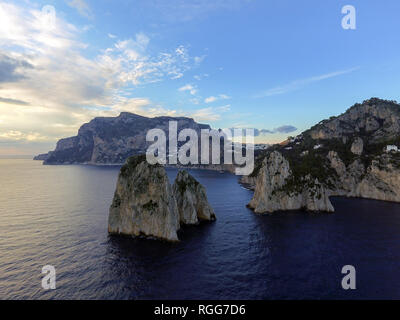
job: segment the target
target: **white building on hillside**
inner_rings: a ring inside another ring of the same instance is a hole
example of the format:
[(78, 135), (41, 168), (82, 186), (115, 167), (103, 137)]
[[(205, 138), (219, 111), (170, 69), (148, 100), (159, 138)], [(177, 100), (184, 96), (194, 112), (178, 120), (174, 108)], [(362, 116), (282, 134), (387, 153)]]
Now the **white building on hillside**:
[(386, 150), (384, 151), (389, 152), (393, 152), (391, 151), (395, 152), (399, 152), (400, 151), (398, 147), (395, 145), (387, 145), (386, 148)]

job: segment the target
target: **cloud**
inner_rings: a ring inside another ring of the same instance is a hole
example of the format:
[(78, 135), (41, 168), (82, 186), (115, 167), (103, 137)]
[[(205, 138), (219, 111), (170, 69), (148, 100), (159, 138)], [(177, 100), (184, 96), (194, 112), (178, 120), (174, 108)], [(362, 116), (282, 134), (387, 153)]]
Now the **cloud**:
[(313, 83), (332, 78), (353, 72), (359, 69), (359, 67), (355, 67), (350, 69), (338, 71), (326, 74), (311, 77), (294, 81), (285, 85), (269, 89), (255, 96), (257, 98), (265, 97), (283, 94), (296, 90)]
[(110, 33), (108, 33), (108, 37), (112, 39), (118, 38), (117, 37), (117, 36)]
[(204, 109), (200, 109), (192, 113), (191, 116), (192, 117), (197, 121), (216, 121), (220, 119), (220, 115), (214, 112), (212, 108), (202, 108)]
[(197, 75), (194, 75), (193, 78), (198, 81), (200, 81), (204, 78), (209, 77), (209, 74), (201, 74)]
[(0, 97), (0, 103), (2, 102), (4, 103), (16, 105), (21, 105), (28, 106), (29, 104), (30, 103), (21, 100), (6, 98)]
[(214, 108), (218, 111), (223, 112), (227, 112), (231, 110), (231, 105), (227, 104), (229, 105), (226, 105)]
[(24, 133), (19, 131), (11, 130), (10, 131), (4, 132), (0, 132), (0, 142), (17, 141), (26, 141), (31, 142), (36, 141), (34, 142), (40, 141), (44, 141), (48, 140), (48, 138), (44, 136), (43, 137), (40, 133), (34, 132)]
[(226, 100), (232, 98), (230, 97), (229, 96), (224, 94), (221, 94), (217, 96), (211, 96), (205, 99), (205, 103), (210, 103), (220, 100)]
[(206, 55), (202, 55), (204, 56), (195, 56), (194, 59), (195, 64), (199, 64), (204, 61), (204, 60), (206, 57)]
[(121, 40), (116, 42), (113, 47), (104, 50), (104, 54), (99, 56), (98, 60), (103, 69), (112, 74), (114, 81), (120, 85), (132, 84), (136, 85), (152, 83), (162, 81), (168, 78), (172, 80), (181, 78), (185, 72), (191, 69), (194, 64), (193, 59), (189, 54), (188, 50), (185, 46), (181, 45), (173, 50), (160, 52), (155, 55), (149, 54), (147, 48), (149, 44), (150, 40), (144, 33), (137, 33), (134, 39)]
[(181, 77), (195, 65), (194, 58), (190, 56), (187, 47), (181, 46), (161, 51), (153, 51), (148, 48), (151, 40), (145, 33), (138, 33), (132, 38), (115, 41), (112, 46), (101, 51), (96, 57), (87, 58), (83, 51), (88, 45), (79, 40), (82, 30), (66, 21), (59, 15), (53, 28), (43, 23), (43, 13), (33, 7), (20, 7), (16, 5), (0, 2), (0, 131), (2, 141), (36, 142), (45, 147), (63, 137), (74, 135), (82, 124), (97, 116), (115, 116), (124, 111), (133, 112), (147, 116), (165, 115), (190, 114), (162, 107), (146, 98), (132, 98), (132, 89), (139, 85)]
[(81, 16), (91, 19), (93, 19), (93, 14), (89, 6), (85, 1), (86, 0), (70, 0), (72, 1), (68, 1), (68, 5), (73, 8), (77, 9), (77, 10)]
[(23, 69), (32, 68), (34, 67), (31, 64), (24, 60), (19, 58), (14, 58), (0, 52), (0, 83), (5, 82), (14, 82), (24, 78)]
[(226, 106), (222, 106), (214, 108), (211, 107), (199, 109), (193, 112), (186, 113), (183, 115), (188, 116), (193, 118), (197, 121), (206, 121), (208, 122), (217, 121), (221, 119), (221, 114), (230, 111), (230, 105), (224, 105)]
[(190, 84), (186, 84), (188, 85), (183, 86), (178, 89), (178, 91), (184, 92), (187, 91), (192, 95), (196, 95), (197, 91), (197, 88)]
[(273, 130), (274, 132), (279, 133), (289, 133), (293, 132), (297, 130), (297, 128), (291, 125), (286, 125), (279, 127)]
[[(281, 134), (285, 134), (297, 131), (298, 129), (295, 127), (291, 125), (284, 125), (277, 128), (271, 130), (269, 129), (264, 129), (250, 128), (254, 130), (254, 136), (263, 136), (271, 134), (275, 134), (279, 133)], [(239, 128), (244, 129), (247, 127), (245, 126), (237, 126), (234, 128)]]

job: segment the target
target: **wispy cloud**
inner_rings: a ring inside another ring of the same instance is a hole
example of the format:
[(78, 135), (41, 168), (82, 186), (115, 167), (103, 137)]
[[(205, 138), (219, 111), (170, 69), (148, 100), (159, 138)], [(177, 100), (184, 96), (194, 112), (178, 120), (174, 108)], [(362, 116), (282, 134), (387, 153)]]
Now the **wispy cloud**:
[(258, 98), (284, 94), (288, 92), (294, 91), (313, 83), (332, 78), (342, 75), (346, 74), (351, 73), (359, 69), (359, 67), (354, 67), (354, 68), (338, 71), (320, 75), (307, 78), (303, 79), (296, 80), (285, 85), (280, 86), (269, 89), (255, 96), (255, 98)]
[[(263, 136), (271, 134), (277, 134), (277, 133), (281, 134), (285, 134), (294, 132), (298, 130), (295, 126), (291, 125), (284, 125), (274, 129), (262, 129), (252, 128), (254, 131), (254, 135), (257, 136)], [(245, 128), (249, 128), (249, 126), (243, 125), (237, 125), (233, 128), (239, 128), (243, 129)]]
[(86, 0), (72, 0), (67, 2), (70, 7), (76, 8), (80, 15), (90, 19), (93, 19), (93, 14), (89, 6), (85, 1)]
[(221, 114), (226, 112), (230, 110), (230, 105), (225, 105), (227, 106), (223, 106), (215, 108), (210, 107), (199, 109), (192, 113), (186, 114), (191, 117), (192, 117), (197, 121), (206, 121), (210, 122), (220, 120), (221, 118)]
[(184, 73), (191, 69), (194, 64), (194, 59), (189, 54), (187, 47), (180, 45), (176, 48), (172, 50), (160, 52), (156, 54), (152, 54), (148, 52), (147, 48), (150, 41), (149, 37), (143, 33), (137, 33), (134, 39), (129, 39), (117, 41), (114, 46), (106, 49), (103, 54), (98, 59), (99, 64), (106, 70), (113, 75), (113, 80), (122, 84), (131, 84), (135, 85), (153, 83), (168, 79), (174, 80), (183, 77)]
[(2, 102), (7, 104), (20, 105), (26, 106), (30, 104), (29, 103), (21, 100), (15, 99), (6, 98), (0, 97), (0, 103), (2, 103)]
[(211, 96), (205, 99), (204, 102), (206, 103), (210, 103), (220, 100), (226, 100), (231, 98), (231, 97), (225, 94), (221, 94), (217, 96)]
[(178, 89), (178, 91), (184, 92), (187, 91), (192, 95), (196, 95), (197, 91), (197, 88), (194, 86), (190, 84), (186, 84), (188, 85), (183, 86)]

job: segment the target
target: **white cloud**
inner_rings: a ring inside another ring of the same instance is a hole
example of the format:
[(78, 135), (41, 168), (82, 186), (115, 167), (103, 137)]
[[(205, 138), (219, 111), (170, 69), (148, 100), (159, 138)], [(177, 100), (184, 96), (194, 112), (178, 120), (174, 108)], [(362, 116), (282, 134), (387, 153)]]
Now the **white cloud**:
[(83, 51), (88, 45), (78, 40), (82, 30), (69, 23), (58, 16), (53, 29), (42, 23), (42, 12), (33, 8), (23, 8), (0, 1), (0, 131), (2, 140), (49, 142), (53, 143), (60, 138), (75, 135), (82, 124), (97, 116), (114, 116), (123, 110), (149, 116), (165, 114), (172, 115), (178, 113), (174, 110), (165, 109), (145, 98), (125, 98), (132, 93), (125, 91), (127, 85), (143, 84), (180, 77), (194, 65), (194, 59), (190, 56), (186, 47), (180, 46), (169, 51), (151, 53), (149, 49), (150, 37), (140, 32), (134, 38), (116, 42), (112, 47), (106, 49), (95, 58), (86, 58)]
[(108, 37), (112, 39), (118, 38), (117, 37), (117, 36), (110, 33), (108, 33)]
[(207, 73), (203, 74), (194, 75), (193, 78), (198, 81), (202, 80), (204, 78), (209, 77), (209, 74), (205, 74)]
[(183, 77), (184, 73), (193, 67), (193, 59), (189, 56), (187, 48), (183, 46), (179, 46), (174, 50), (168, 52), (164, 51), (154, 55), (148, 54), (147, 50), (150, 40), (144, 33), (137, 33), (134, 39), (121, 40), (115, 43), (114, 47), (106, 49), (103, 55), (100, 56), (98, 60), (100, 64), (104, 69), (113, 74), (113, 79), (121, 85), (130, 84), (137, 85), (158, 82), (167, 79), (175, 80)]
[(210, 122), (220, 120), (221, 116), (221, 114), (230, 111), (230, 105), (224, 105), (226, 106), (222, 106), (214, 108), (210, 107), (199, 109), (191, 113), (190, 113), (186, 115), (192, 117), (197, 121), (206, 121)]
[(205, 103), (211, 103), (217, 100), (217, 97), (213, 96), (211, 96), (205, 99)]
[(10, 130), (6, 132), (0, 132), (0, 142), (17, 141), (26, 141), (33, 142), (48, 141), (48, 137), (44, 136), (37, 132), (33, 132), (25, 133), (18, 131), (12, 130)]
[[(181, 112), (156, 105), (146, 98), (123, 98), (123, 86), (130, 83), (141, 84), (168, 79), (179, 79), (194, 64), (201, 62), (199, 58), (190, 58), (186, 47), (180, 46), (169, 52), (162, 52), (155, 55), (149, 54), (148, 47), (150, 40), (145, 34), (139, 33), (134, 38), (116, 42), (114, 46), (107, 49), (95, 59), (87, 59), (80, 53), (87, 45), (77, 40), (79, 29), (58, 18), (55, 30), (49, 30), (40, 23), (40, 11), (19, 9), (17, 6), (0, 4), (0, 34), (0, 64), (3, 63), (0, 73), (2, 84), (0, 88), (0, 102), (2, 109), (0, 116), (0, 141), (7, 142), (41, 144), (46, 152), (49, 145), (44, 142), (53, 142), (62, 137), (75, 135), (80, 125), (96, 116), (117, 116), (122, 110), (149, 116), (169, 115), (174, 116), (190, 116), (199, 121), (214, 121), (220, 119), (220, 114), (229, 110), (229, 106), (199, 109), (193, 112)], [(194, 96), (198, 89), (192, 85), (182, 87), (180, 91), (187, 91)], [(11, 148), (12, 152), (17, 152), (16, 148)]]
[(192, 113), (191, 116), (197, 121), (216, 121), (220, 119), (220, 114), (214, 112), (213, 109), (209, 107), (210, 108), (206, 108), (200, 109)]
[(196, 95), (197, 91), (197, 88), (194, 86), (190, 84), (186, 84), (188, 85), (183, 86), (178, 89), (178, 91), (184, 92), (187, 91), (192, 95)]
[(199, 63), (203, 62), (206, 57), (206, 55), (202, 55), (204, 56), (198, 56), (194, 57), (194, 62), (197, 64), (201, 64)]
[(232, 98), (225, 94), (221, 94), (217, 96), (211, 96), (205, 99), (205, 103), (210, 103), (220, 100), (226, 100)]
[(85, 1), (86, 0), (72, 0), (67, 2), (70, 7), (76, 8), (80, 15), (81, 15), (92, 20), (93, 16), (92, 12), (89, 6)]
[(294, 81), (285, 85), (280, 86), (269, 89), (265, 91), (260, 94), (255, 96), (256, 98), (265, 97), (283, 94), (289, 92), (299, 89), (307, 85), (324, 80), (335, 77), (353, 72), (359, 69), (359, 67), (355, 67), (350, 69), (338, 71), (326, 74), (311, 77)]
[(231, 110), (231, 105), (228, 104), (228, 105), (221, 106), (216, 108), (216, 110), (220, 111), (221, 112), (227, 112)]

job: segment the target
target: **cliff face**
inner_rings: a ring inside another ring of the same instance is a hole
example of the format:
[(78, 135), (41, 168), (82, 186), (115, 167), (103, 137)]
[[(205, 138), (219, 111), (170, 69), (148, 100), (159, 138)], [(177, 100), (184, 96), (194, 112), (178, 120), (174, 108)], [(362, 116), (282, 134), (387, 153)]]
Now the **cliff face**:
[(162, 129), (167, 135), (169, 132), (169, 121), (178, 121), (178, 131), (184, 128), (190, 128), (196, 130), (199, 134), (201, 129), (210, 129), (209, 125), (198, 124), (193, 119), (181, 117), (163, 117), (149, 118), (130, 113), (124, 112), (117, 117), (104, 117), (96, 118), (82, 126), (79, 130), (77, 136), (59, 140), (54, 152), (50, 152), (45, 160), (44, 164), (68, 164), (79, 163), (102, 164), (117, 164), (124, 163), (127, 158), (133, 155), (144, 154), (148, 146), (146, 142), (146, 134), (148, 130), (156, 128)]
[(135, 156), (128, 159), (125, 165), (121, 168), (113, 201), (110, 207), (108, 227), (109, 233), (136, 236), (143, 236), (172, 241), (178, 241), (177, 232), (182, 224), (194, 224), (201, 220), (215, 220), (214, 211), (208, 203), (204, 187), (185, 171), (179, 172), (173, 188), (170, 184), (165, 169), (159, 165), (151, 165), (147, 163), (145, 156)]
[(390, 101), (375, 99), (366, 100), (363, 104), (357, 104), (341, 115), (322, 122), (298, 136), (290, 139), (286, 146), (274, 145), (256, 164), (256, 168), (252, 175), (255, 180), (255, 191), (254, 196), (249, 205), (256, 213), (272, 212), (280, 210), (305, 209), (309, 211), (322, 211), (333, 212), (334, 208), (329, 200), (329, 196), (338, 196), (359, 197), (400, 202), (400, 152), (386, 152), (386, 145), (400, 146), (400, 105)]
[(176, 199), (181, 223), (186, 224), (197, 224), (201, 220), (214, 221), (216, 217), (214, 212), (207, 199), (205, 188), (190, 175), (185, 171), (180, 171), (173, 185), (173, 192)]
[(308, 174), (302, 177), (299, 186), (301, 187), (297, 190), (289, 190), (288, 183), (293, 174), (290, 168), (289, 162), (278, 152), (274, 151), (265, 159), (257, 177), (254, 196), (248, 206), (253, 209), (257, 213), (272, 212), (282, 210), (288, 210), (305, 209), (311, 211), (326, 211), (330, 212), (334, 211), (332, 204), (330, 203), (328, 190), (315, 178)]

